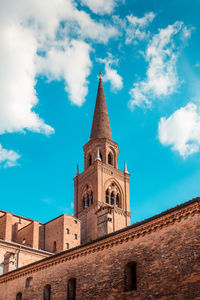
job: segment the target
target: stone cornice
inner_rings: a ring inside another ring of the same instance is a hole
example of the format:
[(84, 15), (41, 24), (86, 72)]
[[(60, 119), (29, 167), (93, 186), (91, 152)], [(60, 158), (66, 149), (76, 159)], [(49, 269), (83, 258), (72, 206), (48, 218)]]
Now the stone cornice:
[(28, 276), (38, 271), (43, 270), (58, 264), (81, 257), (110, 248), (117, 245), (125, 243), (152, 233), (182, 220), (200, 213), (200, 198), (197, 198), (190, 201), (168, 210), (160, 214), (143, 221), (139, 222), (117, 232), (112, 233), (104, 237), (84, 245), (79, 246), (70, 250), (62, 252), (34, 263), (0, 276), (0, 283), (15, 279), (16, 278)]

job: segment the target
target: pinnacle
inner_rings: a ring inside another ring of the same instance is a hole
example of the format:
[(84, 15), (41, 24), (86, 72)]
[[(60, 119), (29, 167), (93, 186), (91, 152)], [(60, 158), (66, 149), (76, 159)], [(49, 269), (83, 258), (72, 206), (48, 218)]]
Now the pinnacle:
[(108, 113), (106, 103), (103, 86), (102, 80), (101, 73), (100, 73), (98, 89), (97, 93), (95, 109), (94, 114), (92, 127), (90, 139), (103, 138), (107, 138), (111, 140), (112, 140), (112, 136), (110, 126)]

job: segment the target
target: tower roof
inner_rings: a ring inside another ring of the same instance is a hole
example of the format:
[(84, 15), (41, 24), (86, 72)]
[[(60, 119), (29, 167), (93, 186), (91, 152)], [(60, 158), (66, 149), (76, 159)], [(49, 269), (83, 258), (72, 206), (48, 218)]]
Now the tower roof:
[(110, 126), (108, 113), (106, 103), (103, 86), (101, 74), (100, 73), (98, 89), (97, 93), (96, 102), (93, 120), (91, 134), (90, 139), (105, 138), (111, 139), (112, 141), (112, 136)]

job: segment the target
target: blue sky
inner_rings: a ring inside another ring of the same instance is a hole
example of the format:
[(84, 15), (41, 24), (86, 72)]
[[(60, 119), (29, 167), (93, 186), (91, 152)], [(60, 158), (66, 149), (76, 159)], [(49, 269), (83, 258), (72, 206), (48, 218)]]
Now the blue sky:
[(141, 220), (200, 195), (200, 17), (200, 0), (185, 1), (181, 0), (155, 1), (85, 0), (76, 1), (68, 0), (53, 1), (25, 0), (0, 2), (0, 167), (0, 208), (4, 210), (45, 222), (63, 213), (73, 214), (73, 180), (78, 162), (81, 173), (83, 169), (83, 153), (82, 146), (89, 140), (98, 83), (98, 73), (102, 71), (103, 81), (113, 138), (119, 145), (119, 169), (123, 169), (125, 159), (130, 173), (130, 195), (132, 218), (132, 223)]

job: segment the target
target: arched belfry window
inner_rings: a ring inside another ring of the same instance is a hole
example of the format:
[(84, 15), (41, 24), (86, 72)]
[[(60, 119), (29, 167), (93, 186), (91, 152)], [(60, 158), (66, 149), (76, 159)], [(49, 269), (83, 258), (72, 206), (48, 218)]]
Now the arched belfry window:
[(16, 300), (22, 300), (22, 293), (20, 291), (16, 296)]
[(88, 185), (87, 184), (83, 191), (82, 202), (83, 200), (83, 209), (85, 209), (89, 207), (91, 205), (92, 205), (94, 201), (93, 197), (93, 193), (92, 188)]
[(108, 164), (113, 165), (113, 161), (112, 154), (110, 152), (108, 155)]
[(101, 152), (99, 153), (101, 161), (103, 162), (103, 157)]
[(121, 195), (120, 191), (118, 187), (115, 183), (116, 182), (112, 182), (107, 188), (105, 192), (105, 202), (108, 204), (122, 208), (121, 199)]
[(75, 300), (76, 298), (76, 279), (74, 278), (72, 278), (68, 280), (67, 291), (67, 300)]
[(88, 160), (88, 164), (87, 162), (88, 166), (88, 167), (92, 165), (92, 157), (89, 153)]
[(51, 285), (47, 285), (44, 287), (43, 294), (43, 300), (51, 300)]

